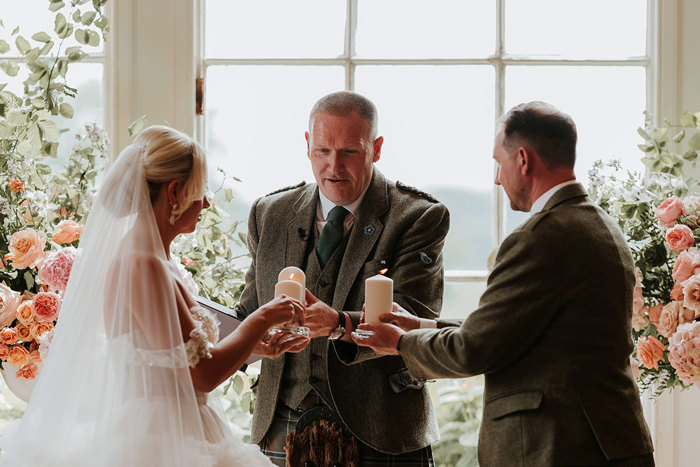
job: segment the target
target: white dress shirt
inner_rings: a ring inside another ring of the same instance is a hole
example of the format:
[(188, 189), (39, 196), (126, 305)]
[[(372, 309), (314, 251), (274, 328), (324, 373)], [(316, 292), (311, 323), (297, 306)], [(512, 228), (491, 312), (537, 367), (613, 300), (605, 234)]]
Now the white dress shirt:
[(546, 204), (556, 192), (565, 187), (574, 184), (578, 181), (574, 179), (559, 184), (553, 187), (540, 196), (532, 205), (530, 212), (531, 216), (543, 210), (543, 209)]

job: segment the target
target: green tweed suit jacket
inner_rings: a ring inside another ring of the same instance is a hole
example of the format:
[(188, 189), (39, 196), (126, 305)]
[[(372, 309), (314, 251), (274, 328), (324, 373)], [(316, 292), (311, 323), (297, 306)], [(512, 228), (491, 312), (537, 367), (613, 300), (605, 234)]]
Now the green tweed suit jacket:
[(549, 201), (542, 212), (534, 215), (503, 241), (478, 308), (458, 327), (455, 323), (439, 322), (438, 330), (418, 330), (407, 333), (400, 341), (400, 353), (412, 374), (418, 377), (460, 377), (485, 373), (484, 408), (478, 450), (481, 467), (500, 466), (597, 465), (613, 459), (643, 455), (653, 451), (649, 432), (644, 420), (637, 387), (631, 374), (629, 359), (632, 348), (630, 325), (635, 278), (633, 260), (622, 233), (613, 219), (587, 200), (584, 188), (578, 183), (561, 188)]
[[(435, 319), (441, 310), (444, 277), (442, 250), (449, 225), (448, 209), (429, 195), (401, 184), (388, 181), (375, 167), (370, 185), (356, 214), (341, 264), (331, 306), (337, 310), (348, 311), (354, 325), (358, 326), (364, 299), (364, 281), (386, 266), (394, 284), (394, 301), (417, 315)], [(400, 357), (379, 357), (367, 348), (361, 348), (349, 343), (318, 338), (328, 343), (326, 370), (335, 409), (349, 429), (364, 443), (380, 451), (395, 454), (416, 450), (437, 441), (439, 432), (427, 388), (411, 389), (405, 364)], [(317, 184), (303, 184), (258, 199), (252, 207), (249, 219), (248, 244), (252, 261), (246, 276), (246, 285), (237, 308), (241, 314), (247, 315), (272, 298), (279, 271), (286, 266), (304, 267), (307, 254), (315, 254), (312, 242), (318, 196)], [(252, 432), (252, 442), (259, 443), (270, 426), (277, 403), (285, 355), (273, 360), (264, 358), (259, 382)]]

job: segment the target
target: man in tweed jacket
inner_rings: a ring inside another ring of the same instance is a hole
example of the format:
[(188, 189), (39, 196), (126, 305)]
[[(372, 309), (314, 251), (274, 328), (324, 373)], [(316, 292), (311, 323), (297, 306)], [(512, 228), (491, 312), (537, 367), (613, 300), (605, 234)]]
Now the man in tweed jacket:
[(531, 218), (514, 231), (501, 245), (485, 291), (476, 310), (460, 325), (437, 321), (437, 329), (418, 329), (421, 319), (405, 314), (398, 307), (382, 321), (397, 324), (408, 332), (388, 323), (369, 327), (378, 333), (366, 341), (378, 352), (401, 355), (413, 376), (426, 378), (459, 377), (485, 373), (484, 409), (479, 442), (480, 466), (530, 466), (575, 465), (654, 466), (653, 449), (629, 363), (632, 347), (630, 324), (635, 277), (633, 259), (617, 223), (587, 199), (585, 190), (574, 178), (576, 131), (572, 118), (549, 105), (535, 102), (514, 107), (502, 118), (493, 154), (499, 168), (495, 182), (504, 188), (514, 210), (531, 211)]
[[(415, 315), (432, 319), (438, 317), (442, 303), (443, 281), (442, 249), (449, 224), (449, 214), (445, 206), (425, 193), (385, 178), (373, 165), (379, 160), (383, 137), (376, 137), (376, 109), (368, 99), (352, 92), (338, 92), (322, 98), (312, 109), (307, 139), (308, 154), (317, 183), (297, 185), (260, 198), (253, 205), (249, 218), (248, 245), (252, 259), (238, 309), (244, 316), (272, 298), (279, 270), (287, 266), (299, 266), (307, 275), (307, 304), (305, 325), (311, 328), (311, 343), (298, 353), (285, 353), (278, 357), (274, 351), (269, 351), (261, 369), (251, 437), (274, 462), (284, 466), (284, 453), (279, 440), (295, 428), (294, 422), (309, 405), (322, 403), (331, 409), (360, 443), (360, 465), (390, 465), (394, 461), (402, 461), (402, 465), (432, 465), (430, 444), (438, 439), (438, 428), (428, 392), (421, 381), (410, 378), (401, 357), (379, 356), (367, 348), (358, 348), (350, 338), (350, 333), (359, 323), (364, 300), (364, 280), (386, 267), (394, 283), (394, 300)], [(345, 235), (326, 265), (320, 263), (315, 247), (333, 205), (344, 206), (349, 211), (343, 222)], [(329, 333), (342, 334), (341, 326), (346, 334), (340, 338), (329, 340)], [(281, 350), (299, 351), (303, 346), (288, 345)]]

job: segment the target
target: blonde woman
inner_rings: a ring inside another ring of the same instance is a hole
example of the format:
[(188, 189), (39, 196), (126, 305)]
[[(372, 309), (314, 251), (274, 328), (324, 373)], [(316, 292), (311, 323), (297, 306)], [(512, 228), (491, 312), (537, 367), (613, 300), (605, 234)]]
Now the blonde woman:
[[(206, 164), (202, 148), (188, 136), (162, 125), (143, 129), (132, 145), (124, 149), (108, 173), (90, 213), (81, 243), (82, 254), (71, 274), (49, 354), (27, 410), (14, 432), (2, 437), (0, 465), (65, 466), (242, 466), (271, 465), (255, 446), (246, 445), (234, 437), (206, 396), (240, 367), (272, 326), (303, 320), (303, 305), (285, 296), (263, 305), (233, 332), (219, 341), (217, 320), (195, 302), (170, 255), (170, 243), (179, 234), (193, 231), (202, 211), (210, 205), (205, 196)], [(277, 341), (268, 344), (281, 353), (291, 344)]]

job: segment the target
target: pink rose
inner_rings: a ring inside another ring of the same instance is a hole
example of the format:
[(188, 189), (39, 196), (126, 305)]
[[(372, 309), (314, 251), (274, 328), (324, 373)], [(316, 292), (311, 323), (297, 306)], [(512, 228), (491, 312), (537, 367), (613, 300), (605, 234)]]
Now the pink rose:
[(692, 309), (696, 311), (700, 311), (700, 277), (699, 275), (692, 276), (681, 284), (683, 287), (683, 297), (684, 295), (683, 305), (687, 308)]
[(691, 247), (694, 242), (694, 236), (692, 230), (688, 227), (682, 224), (678, 224), (666, 231), (666, 240), (672, 251), (682, 251)]
[(52, 322), (57, 319), (60, 309), (61, 303), (60, 298), (56, 293), (50, 292), (39, 292), (34, 297), (32, 301), (32, 305), (35, 313), (36, 321), (40, 323)]
[(658, 304), (656, 305), (651, 307), (646, 311), (648, 311), (649, 319), (652, 324), (657, 325), (659, 321), (662, 310), (664, 306), (663, 304)]
[(52, 329), (48, 332), (40, 335), (37, 339), (39, 343), (39, 350), (41, 358), (44, 360), (47, 358), (49, 350), (53, 340), (54, 333), (54, 329)]
[(694, 310), (684, 307), (681, 302), (673, 301), (664, 306), (663, 308), (657, 328), (661, 335), (667, 338), (671, 337), (676, 331), (679, 324), (681, 324), (693, 321), (695, 314)]
[(694, 247), (680, 253), (676, 261), (672, 274), (673, 279), (678, 282), (682, 282), (688, 279), (691, 275), (695, 274), (695, 270), (700, 267), (700, 255)]
[(664, 201), (656, 210), (656, 215), (662, 225), (667, 228), (672, 227), (680, 216), (684, 215), (686, 211), (683, 203), (680, 198), (676, 196), (672, 196)]
[(683, 291), (683, 287), (681, 283), (677, 282), (676, 282), (673, 287), (670, 293), (670, 298), (673, 300), (679, 301), (683, 301), (684, 300)]
[(696, 384), (700, 384), (700, 322), (680, 324), (675, 333), (669, 340), (669, 362), (675, 370), (684, 385)]
[(663, 353), (664, 351), (664, 344), (653, 336), (647, 337), (641, 337), (637, 343), (637, 354), (641, 362), (645, 367), (658, 370), (658, 361), (664, 361)]
[(36, 364), (31, 361), (20, 368), (16, 373), (17, 379), (24, 379), (28, 380), (33, 379), (37, 376), (38, 368)]
[(28, 228), (15, 233), (10, 237), (9, 252), (5, 257), (5, 260), (10, 260), (15, 269), (34, 268), (43, 258), (43, 252), (46, 242), (44, 238), (37, 233), (34, 229)]
[(633, 377), (637, 379), (641, 378), (642, 372), (640, 368), (640, 362), (636, 359), (631, 356), (629, 357), (630, 361), (630, 365), (632, 372)]
[(39, 270), (38, 277), (40, 281), (49, 286), (51, 290), (60, 291), (65, 291), (67, 284), (75, 259), (79, 257), (79, 250), (73, 247), (67, 247), (57, 251), (50, 253), (45, 260)]
[(84, 227), (71, 220), (64, 220), (57, 224), (52, 237), (52, 241), (59, 244), (67, 244), (75, 242), (79, 238)]
[(0, 283), (0, 327), (10, 326), (16, 317), (16, 311), (22, 300), (22, 299), (19, 293), (11, 289), (3, 283)]

